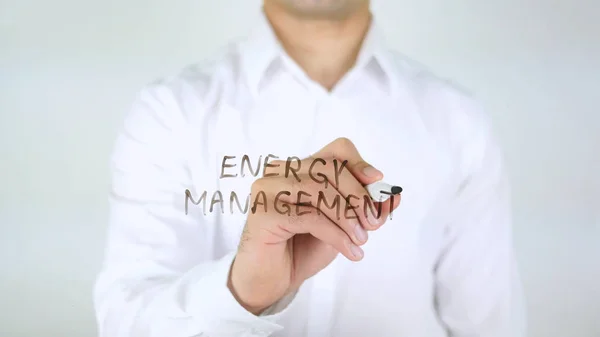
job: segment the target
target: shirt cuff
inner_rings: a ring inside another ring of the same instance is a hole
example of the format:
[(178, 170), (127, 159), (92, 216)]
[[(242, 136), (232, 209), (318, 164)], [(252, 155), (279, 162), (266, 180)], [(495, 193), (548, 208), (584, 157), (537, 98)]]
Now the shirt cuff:
[(267, 309), (259, 316), (254, 315), (239, 304), (227, 286), (230, 268), (236, 253), (235, 251), (226, 255), (215, 263), (211, 272), (203, 277), (190, 288), (187, 312), (204, 325), (202, 330), (213, 336), (268, 336), (275, 332), (282, 330), (283, 326), (277, 323), (280, 319), (289, 309), (291, 303), (295, 297), (297, 292), (288, 295)]

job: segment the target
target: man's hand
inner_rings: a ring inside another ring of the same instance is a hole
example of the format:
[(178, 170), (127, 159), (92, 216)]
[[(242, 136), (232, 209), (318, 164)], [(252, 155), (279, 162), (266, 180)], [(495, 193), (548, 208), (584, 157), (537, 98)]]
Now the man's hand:
[[(294, 174), (285, 175), (286, 162), (272, 162), (271, 170), (253, 184), (251, 194), (255, 199), (259, 193), (264, 193), (267, 207), (259, 206), (249, 212), (236, 257), (232, 265), (228, 286), (241, 305), (254, 314), (259, 313), (299, 287), (306, 280), (330, 264), (339, 252), (352, 261), (362, 260), (364, 252), (360, 247), (368, 240), (367, 231), (379, 229), (389, 214), (400, 204), (400, 198), (396, 196), (393, 206), (390, 202), (372, 203), (364, 186), (382, 179), (382, 173), (364, 161), (350, 140), (341, 138), (329, 144), (313, 156), (301, 161), (299, 170)], [(333, 202), (340, 202), (334, 208)]]

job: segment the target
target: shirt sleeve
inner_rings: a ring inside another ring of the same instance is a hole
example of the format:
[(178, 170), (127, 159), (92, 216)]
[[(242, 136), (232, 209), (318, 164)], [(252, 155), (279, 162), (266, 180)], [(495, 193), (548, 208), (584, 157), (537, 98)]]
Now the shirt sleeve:
[(111, 182), (109, 228), (104, 265), (95, 285), (94, 302), (100, 337), (121, 337), (266, 336), (284, 328), (278, 323), (295, 294), (290, 295), (269, 309), (266, 315), (257, 316), (245, 310), (235, 299), (227, 287), (228, 276), (235, 253), (224, 251), (216, 257), (214, 252), (223, 250), (215, 237), (215, 225), (199, 216), (186, 215), (184, 207), (184, 194), (191, 178), (185, 158), (188, 125), (171, 90), (166, 85), (154, 84), (141, 91), (126, 118), (117, 140), (111, 162)]
[(489, 119), (473, 101), (463, 106), (468, 117), (470, 127), (463, 129), (461, 150), (463, 179), (449, 203), (445, 242), (442, 255), (436, 269), (436, 301), (440, 318), (447, 328), (451, 337), (525, 337), (525, 325), (524, 300), (513, 247), (510, 199), (510, 188), (500, 148), (492, 132)]

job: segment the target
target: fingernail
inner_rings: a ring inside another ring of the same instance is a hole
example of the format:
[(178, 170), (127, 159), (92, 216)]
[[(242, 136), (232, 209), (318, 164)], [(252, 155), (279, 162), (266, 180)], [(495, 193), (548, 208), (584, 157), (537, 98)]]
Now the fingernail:
[(373, 226), (378, 226), (382, 223), (382, 219), (377, 217), (374, 213), (378, 211), (372, 212), (369, 209), (367, 212), (367, 219), (369, 223)]
[(351, 252), (356, 258), (360, 259), (362, 258), (364, 254), (363, 250), (359, 247), (353, 244), (350, 244), (350, 248)]
[(383, 174), (378, 170), (374, 168), (375, 167), (369, 165), (363, 169), (363, 173), (368, 177), (373, 178), (381, 176)]
[(367, 237), (367, 232), (364, 230), (360, 224), (356, 224), (354, 230), (356, 238), (360, 243), (363, 243), (367, 241), (368, 235)]

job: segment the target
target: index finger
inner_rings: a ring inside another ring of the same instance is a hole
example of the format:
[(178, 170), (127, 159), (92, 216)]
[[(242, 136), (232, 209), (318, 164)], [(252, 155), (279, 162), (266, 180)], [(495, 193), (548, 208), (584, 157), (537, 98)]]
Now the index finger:
[(318, 158), (328, 158), (330, 157), (340, 159), (343, 161), (347, 161), (346, 167), (361, 184), (366, 185), (381, 180), (383, 176), (382, 172), (377, 169), (363, 159), (353, 142), (347, 138), (342, 137), (335, 140), (324, 147), (312, 156)]

